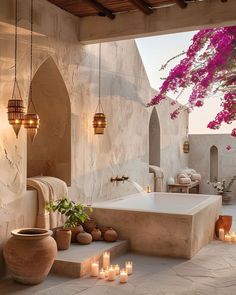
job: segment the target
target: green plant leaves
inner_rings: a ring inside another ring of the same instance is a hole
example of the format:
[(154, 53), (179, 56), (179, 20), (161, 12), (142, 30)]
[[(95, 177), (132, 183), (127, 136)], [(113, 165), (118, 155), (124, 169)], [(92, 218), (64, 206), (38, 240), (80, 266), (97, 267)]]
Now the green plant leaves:
[(51, 201), (46, 204), (45, 209), (50, 212), (55, 212), (57, 211), (66, 216), (67, 218), (63, 228), (72, 227), (76, 227), (80, 222), (84, 223), (88, 218), (89, 220), (89, 215), (92, 211), (92, 208), (88, 207), (86, 207), (82, 204), (78, 203), (76, 204), (74, 201), (70, 200), (66, 197), (64, 198), (59, 200)]

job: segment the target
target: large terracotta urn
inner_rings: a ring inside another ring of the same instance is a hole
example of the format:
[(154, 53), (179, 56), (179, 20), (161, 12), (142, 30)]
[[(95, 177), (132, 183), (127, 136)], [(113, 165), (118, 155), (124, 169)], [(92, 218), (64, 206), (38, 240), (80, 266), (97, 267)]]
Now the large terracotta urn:
[(52, 231), (44, 229), (38, 228), (25, 228), (21, 229), (16, 229), (11, 232), (12, 236), (7, 242), (4, 247), (3, 252), (4, 257), (7, 265), (13, 277), (16, 281), (20, 283), (32, 285), (37, 284), (43, 281), (47, 276), (53, 264), (57, 251), (57, 246), (55, 240), (51, 237)]

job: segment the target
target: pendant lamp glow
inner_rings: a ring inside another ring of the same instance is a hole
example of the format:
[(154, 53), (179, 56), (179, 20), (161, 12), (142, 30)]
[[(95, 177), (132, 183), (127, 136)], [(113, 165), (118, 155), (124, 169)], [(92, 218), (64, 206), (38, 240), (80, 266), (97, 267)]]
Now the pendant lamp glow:
[(101, 42), (99, 45), (99, 99), (98, 103), (93, 120), (93, 121), (94, 134), (104, 134), (104, 131), (107, 125), (106, 117), (105, 116), (101, 102)]
[(17, 32), (18, 8), (18, 4), (17, 0), (15, 0), (15, 77), (13, 89), (12, 96), (10, 100), (8, 100), (8, 104), (7, 108), (8, 118), (9, 123), (13, 128), (17, 139), (24, 117), (24, 104), (22, 98), (17, 80)]
[(32, 143), (33, 143), (34, 139), (37, 134), (39, 126), (39, 122), (40, 120), (38, 114), (36, 113), (36, 109), (34, 104), (33, 101), (33, 95), (32, 76), (33, 56), (33, 0), (31, 0), (31, 40), (30, 59), (30, 85), (29, 98), (28, 111), (26, 115), (24, 117), (24, 127), (25, 127), (27, 131), (27, 135)]
[(185, 153), (189, 153), (190, 149), (190, 145), (188, 140), (186, 140), (183, 145), (183, 152)]

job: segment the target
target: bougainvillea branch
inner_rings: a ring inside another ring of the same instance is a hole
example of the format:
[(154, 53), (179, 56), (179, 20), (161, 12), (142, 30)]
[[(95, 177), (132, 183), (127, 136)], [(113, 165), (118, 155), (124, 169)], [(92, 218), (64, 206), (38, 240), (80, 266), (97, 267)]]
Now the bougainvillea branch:
[[(163, 81), (158, 94), (147, 104), (150, 106), (159, 104), (162, 100), (166, 99), (169, 92), (180, 93), (186, 88), (191, 87), (191, 93), (189, 97), (187, 105), (189, 109), (204, 106), (204, 100), (217, 93), (221, 95), (221, 106), (222, 110), (217, 114), (214, 120), (210, 121), (207, 127), (213, 129), (219, 129), (222, 123), (230, 124), (236, 120), (236, 26), (228, 27), (201, 30), (193, 36), (192, 43), (185, 54), (184, 58), (170, 71), (168, 77)], [(182, 108), (179, 107), (170, 114), (172, 119), (177, 118)], [(233, 128), (231, 135), (236, 137), (236, 128)]]

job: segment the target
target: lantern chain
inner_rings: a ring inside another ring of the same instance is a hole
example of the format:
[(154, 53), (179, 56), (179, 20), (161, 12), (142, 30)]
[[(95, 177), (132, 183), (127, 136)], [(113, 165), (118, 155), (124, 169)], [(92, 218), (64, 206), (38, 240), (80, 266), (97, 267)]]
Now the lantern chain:
[(36, 109), (33, 100), (33, 87), (32, 83), (33, 73), (33, 32), (34, 14), (34, 4), (33, 0), (31, 0), (31, 25), (30, 42), (30, 85), (29, 102), (29, 107), (30, 109), (30, 104), (32, 104), (35, 114), (36, 113)]
[(17, 33), (18, 33), (17, 31), (18, 27), (17, 29), (18, 21), (18, 5), (17, 0), (15, 0), (15, 54), (14, 52), (15, 56), (15, 62), (14, 66), (15, 70), (15, 83), (17, 79), (16, 76), (17, 78)]

